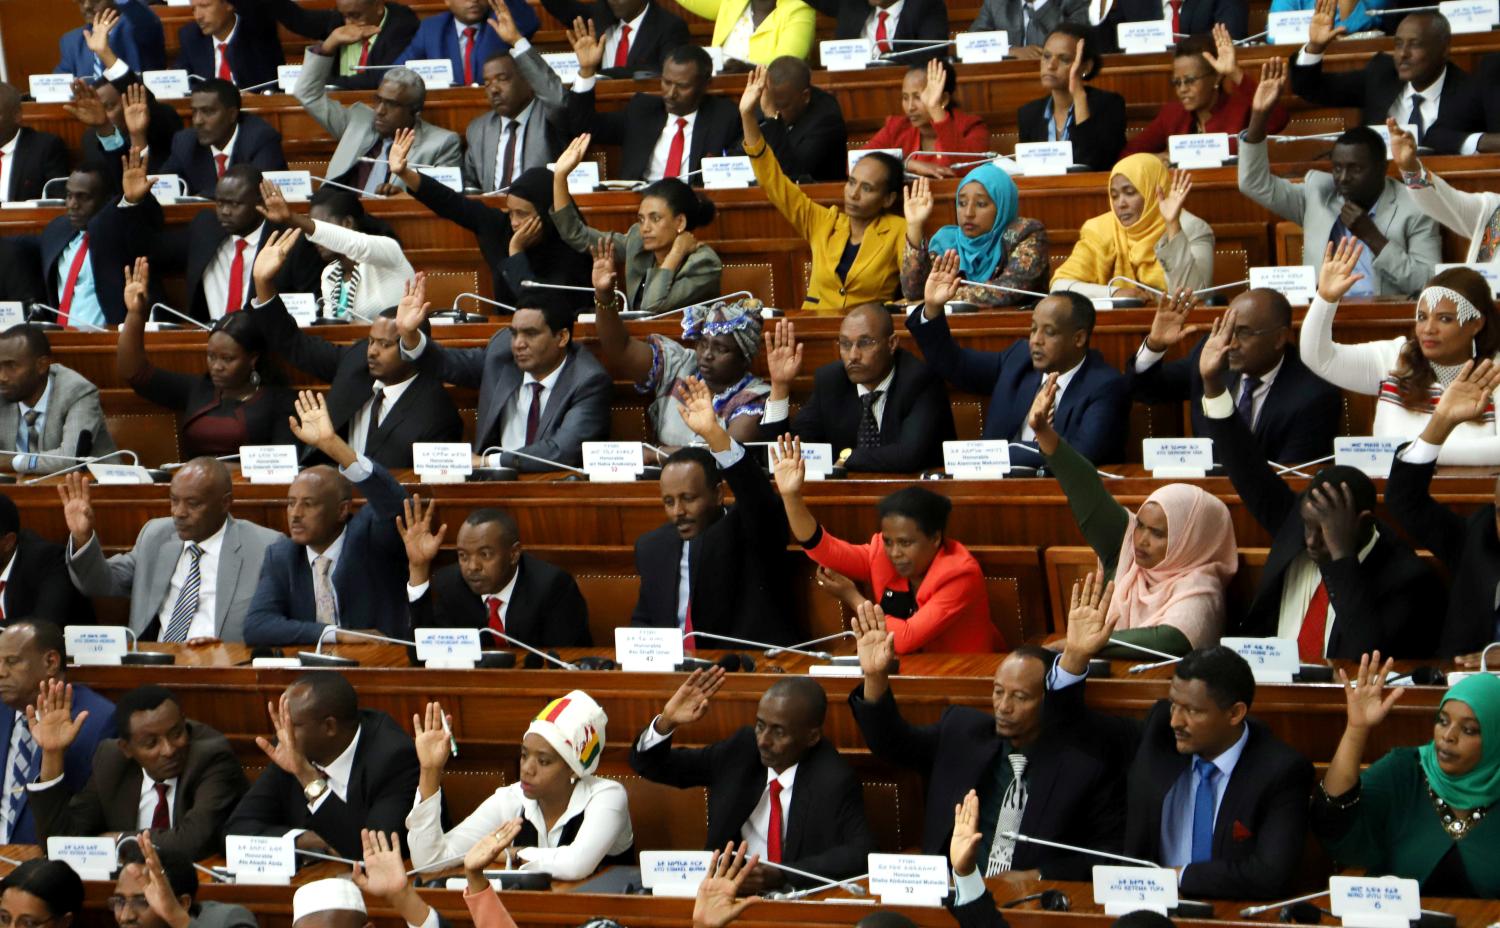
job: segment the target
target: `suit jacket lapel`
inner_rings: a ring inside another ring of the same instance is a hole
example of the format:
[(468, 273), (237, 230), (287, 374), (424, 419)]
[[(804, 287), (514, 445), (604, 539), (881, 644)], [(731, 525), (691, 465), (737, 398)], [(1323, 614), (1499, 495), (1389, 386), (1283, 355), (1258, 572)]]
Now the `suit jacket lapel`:
[(885, 255), (884, 240), (892, 234), (891, 228), (885, 224), (875, 223), (868, 226), (848, 275), (849, 280), (857, 279), (864, 269), (875, 262), (877, 253)]
[(493, 398), (483, 417), (483, 421), (477, 423), (476, 432), (476, 441), (481, 443), (488, 440), (491, 432), (495, 431), (507, 406), (513, 401), (516, 393), (520, 388), (523, 379), (521, 370), (516, 366), (512, 357), (509, 363), (503, 365), (493, 394)]
[(576, 358), (569, 352), (559, 372), (558, 378), (552, 389), (552, 395), (548, 397), (538, 427), (538, 435), (545, 433), (562, 414), (576, 385)]
[[(144, 784), (144, 773), (139, 764), (130, 761), (111, 801), (113, 814), (106, 814), (106, 821), (129, 822), (133, 828), (138, 823), (142, 788)], [(182, 787), (182, 777), (179, 777), (177, 789), (173, 798), (173, 821), (177, 819), (176, 810), (183, 806), (185, 791)]]
[(216, 575), (214, 618), (214, 627), (216, 635), (222, 634), (230, 603), (236, 590), (242, 563), (240, 533), (236, 522), (231, 518), (226, 525), (224, 537), (221, 544)]
[(174, 535), (164, 549), (159, 569), (151, 576), (147, 578), (146, 602), (154, 605), (146, 624), (149, 626), (152, 617), (157, 616), (166, 604), (165, 600), (170, 588), (170, 581), (186, 544)]

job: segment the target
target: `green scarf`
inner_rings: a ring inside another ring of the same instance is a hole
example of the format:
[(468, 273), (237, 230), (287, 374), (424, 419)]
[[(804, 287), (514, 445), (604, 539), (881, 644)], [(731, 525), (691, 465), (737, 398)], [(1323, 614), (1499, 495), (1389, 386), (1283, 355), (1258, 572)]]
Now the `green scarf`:
[(1429, 742), (1419, 748), (1420, 762), (1429, 784), (1440, 798), (1455, 808), (1472, 809), (1489, 806), (1500, 800), (1500, 677), (1486, 673), (1470, 675), (1447, 690), (1439, 707), (1454, 699), (1468, 705), (1479, 721), (1482, 740), (1481, 760), (1470, 772), (1457, 776), (1450, 776), (1439, 768), (1433, 743)]

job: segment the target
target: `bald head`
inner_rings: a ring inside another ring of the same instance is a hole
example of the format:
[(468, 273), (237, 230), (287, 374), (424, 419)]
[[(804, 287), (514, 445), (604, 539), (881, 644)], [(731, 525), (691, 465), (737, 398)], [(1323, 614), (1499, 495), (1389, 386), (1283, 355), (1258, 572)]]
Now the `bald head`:
[(174, 476), (169, 487), (169, 500), (172, 519), (179, 538), (186, 542), (203, 542), (216, 534), (224, 527), (232, 502), (232, 482), (228, 469), (222, 462), (210, 457), (200, 457), (189, 461)]
[(334, 468), (324, 465), (304, 469), (289, 487), (287, 507), (288, 533), (294, 542), (307, 547), (320, 554), (338, 538), (351, 515), (353, 491), (350, 482)]
[(826, 716), (827, 698), (821, 687), (809, 677), (793, 677), (780, 680), (771, 686), (760, 700), (756, 711), (755, 734), (758, 752), (763, 765), (779, 774), (799, 762), (822, 739), (822, 725)]
[(1227, 357), (1229, 367), (1232, 372), (1261, 378), (1280, 364), (1295, 336), (1291, 327), (1292, 309), (1285, 296), (1278, 291), (1266, 288), (1256, 288), (1243, 292), (1230, 303), (1235, 316), (1233, 335)]
[(898, 342), (890, 313), (877, 303), (867, 303), (854, 308), (844, 318), (839, 329), (838, 344), (841, 362), (850, 381), (857, 385), (873, 388), (882, 382), (890, 372), (894, 363), (894, 354)]
[(317, 764), (325, 765), (336, 759), (347, 747), (359, 725), (360, 718), (357, 695), (351, 684), (339, 673), (325, 670), (307, 673), (300, 677), (284, 691), (284, 700), (292, 722), (298, 733), (299, 743), (308, 758)]

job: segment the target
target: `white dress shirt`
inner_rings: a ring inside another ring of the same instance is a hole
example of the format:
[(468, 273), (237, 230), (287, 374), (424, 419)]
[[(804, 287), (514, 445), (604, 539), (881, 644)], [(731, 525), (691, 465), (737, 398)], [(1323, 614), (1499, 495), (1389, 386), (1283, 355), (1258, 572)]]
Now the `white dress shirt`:
[[(158, 802), (155, 787), (158, 782), (142, 769), (142, 786), (139, 800), (137, 830), (150, 830)], [(179, 778), (173, 778), (162, 782), (167, 788), (166, 802), (168, 807), (169, 825), (175, 824), (175, 799)]]
[(691, 573), (690, 562), (691, 540), (682, 544), (678, 570), (678, 590), (676, 612), (677, 624), (680, 630), (685, 631), (691, 593)]
[(317, 577), (317, 570), (316, 561), (320, 556), (325, 557), (331, 562), (328, 579), (330, 591), (334, 599), (336, 610), (338, 605), (338, 594), (333, 582), (333, 575), (336, 570), (346, 532), (342, 529), (339, 535), (320, 555), (310, 547), (305, 547), (305, 553), (310, 569), (313, 574), (314, 591), (316, 591)]
[(770, 833), (770, 783), (778, 780), (782, 787), (778, 799), (783, 830), (783, 841), (788, 826), (790, 805), (798, 765), (794, 764), (778, 775), (771, 768), (766, 768), (766, 786), (753, 810), (741, 828), (741, 835), (747, 844), (747, 853), (765, 856)]
[(888, 14), (887, 25), (887, 41), (895, 39), (898, 22), (904, 5), (904, 0), (898, 0), (883, 10), (872, 7), (861, 36), (874, 46), (879, 20), (879, 15), (882, 11)]
[(315, 814), (330, 794), (337, 795), (341, 801), (347, 801), (347, 791), (352, 775), (352, 769), (362, 726), (360, 726), (344, 751), (328, 765), (318, 769), (328, 784), (328, 789), (314, 801), (308, 804), (309, 812)]
[[(203, 553), (199, 557), (199, 572), (200, 576), (197, 606), (187, 633), (187, 639), (216, 637), (215, 605), (218, 562), (228, 523), (227, 519), (214, 534), (198, 544)], [(157, 615), (159, 625), (158, 637), (167, 630), (180, 594), (191, 569), (192, 558), (187, 552), (187, 543), (183, 542), (166, 594)]]
[[(1260, 378), (1260, 383), (1253, 393), (1252, 402), (1252, 416), (1251, 429), (1256, 424), (1271, 386), (1284, 364), (1285, 354), (1273, 368)], [(1166, 353), (1151, 350), (1143, 340), (1134, 360), (1134, 369), (1137, 374), (1143, 374), (1164, 359)], [(1230, 405), (1237, 408), (1238, 394), (1237, 389), (1230, 398)], [(1225, 395), (1232, 393), (1226, 389)]]
[(226, 170), (230, 161), (232, 161), (233, 152), (238, 136), (239, 125), (237, 122), (230, 139), (226, 143), (224, 147), (220, 148), (210, 145), (210, 150), (215, 159), (215, 165), (217, 169), (217, 156), (221, 154), (225, 156), (226, 162)]
[[(608, 68), (613, 66), (615, 58), (621, 38), (621, 24), (617, 23), (606, 31), (604, 41), (604, 56), (602, 62), (602, 67)], [(626, 24), (630, 29), (630, 48), (634, 47), (639, 38), (641, 29), (649, 4), (643, 6), (640, 13)]]
[(20, 135), (18, 130), (15, 135), (5, 144), (0, 146), (0, 202), (12, 200), (10, 193), (14, 158)]
[[(891, 369), (883, 380), (873, 387), (862, 385), (856, 385), (856, 392), (860, 399), (872, 392), (878, 391), (882, 394), (872, 405), (872, 412), (877, 423), (883, 422), (883, 414), (895, 373), (895, 366), (893, 362)], [(790, 410), (790, 398), (781, 400), (766, 400), (762, 417), (762, 425), (768, 425), (780, 422), (788, 418)]]
[(11, 558), (7, 561), (3, 571), (0, 571), (0, 616), (6, 619), (10, 618), (8, 604), (9, 580), (19, 550), (13, 552)]
[(512, 181), (516, 178), (529, 166), (525, 164), (526, 126), (531, 114), (536, 105), (534, 98), (516, 117), (500, 117), (500, 133), (495, 155), (494, 175), (496, 189), (500, 188), (504, 183), (504, 157), (509, 141), (509, 136), (513, 132), (515, 136), (515, 142), (511, 174)]
[(49, 376), (41, 396), (34, 406), (28, 406), (25, 402), (17, 401), (17, 431), (15, 448), (33, 454), (40, 452), (41, 448), (31, 448), (27, 446), (28, 438), (28, 426), (24, 418), (26, 413), (34, 409), (38, 412), (34, 425), (40, 444), (45, 445), (45, 428), (48, 414), (50, 395), (53, 378)]
[[(1076, 375), (1083, 363), (1082, 359), (1077, 365), (1058, 376), (1056, 384), (1056, 392), (1054, 402), (1054, 408), (1060, 407), (1062, 400), (1067, 388)], [(1029, 415), (1023, 423), (1019, 441), (1033, 441), (1036, 437), (1035, 433), (1029, 424)], [(1045, 383), (1046, 374), (1044, 374), (1038, 389)]]
[[(1322, 579), (1320, 568), (1305, 550), (1294, 558), (1288, 567), (1283, 582), (1276, 637), (1297, 640), (1309, 605)], [(1336, 611), (1331, 601), (1328, 605), (1321, 650), (1326, 654), (1328, 642), (1336, 620)], [(1357, 560), (1362, 564), (1372, 551), (1380, 536), (1378, 528), (1372, 530), (1370, 538), (1357, 554)]]
[(371, 429), (370, 413), (373, 402), (373, 392), (377, 387), (384, 392), (378, 420), (374, 424), (374, 428), (378, 428), (387, 418), (391, 410), (414, 380), (417, 375), (414, 371), (407, 379), (395, 384), (386, 384), (376, 380), (372, 387), (372, 396), (352, 415), (349, 429), (350, 443), (356, 454), (364, 454)]
[(655, 181), (665, 177), (669, 150), (678, 130), (677, 119), (685, 119), (687, 124), (683, 127), (684, 139), (678, 174), (673, 176), (683, 177), (689, 173), (693, 138), (697, 115), (697, 111), (680, 117), (666, 113), (666, 123), (655, 145), (648, 167), (646, 180)]
[[(216, 319), (222, 318), (226, 313), (231, 274), (237, 243), (242, 237), (230, 235), (222, 241), (205, 269), (202, 281), (203, 292), (211, 318)], [(246, 242), (241, 273), (241, 292), (243, 299), (254, 296), (253, 281), (253, 266), (266, 225), (262, 223), (242, 238)]]
[[(487, 618), (488, 614), (489, 602), (498, 597), (501, 601), (500, 617), (503, 625), (507, 617), (511, 599), (519, 577), (520, 571), (519, 566), (507, 583), (498, 592), (481, 596)], [(420, 599), (430, 588), (430, 581), (414, 586), (407, 584), (408, 602), (413, 603)]]
[[(213, 73), (209, 77), (218, 77), (225, 55), (221, 48), (221, 43), (225, 50), (234, 37), (238, 27), (238, 17), (236, 13), (234, 23), (228, 35), (222, 40), (209, 36), (213, 46)], [(231, 79), (237, 82), (237, 75), (233, 74), (232, 65), (230, 65)]]
[(558, 380), (568, 361), (565, 359), (557, 368), (539, 380), (528, 372), (524, 373), (521, 385), (512, 399), (503, 410), (500, 434), (502, 447), (509, 449), (518, 449), (526, 446), (526, 428), (533, 394), (532, 383), (539, 383), (543, 386), (539, 396), (540, 419), (545, 418), (546, 407), (554, 392)]

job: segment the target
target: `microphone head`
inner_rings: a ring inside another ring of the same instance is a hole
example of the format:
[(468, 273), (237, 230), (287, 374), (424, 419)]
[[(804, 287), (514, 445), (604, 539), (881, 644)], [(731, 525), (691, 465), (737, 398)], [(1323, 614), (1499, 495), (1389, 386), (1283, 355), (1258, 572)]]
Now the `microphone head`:
[(14, 472), (19, 473), (30, 473), (28, 466), (30, 455), (22, 453), (16, 453), (11, 460), (11, 467)]

